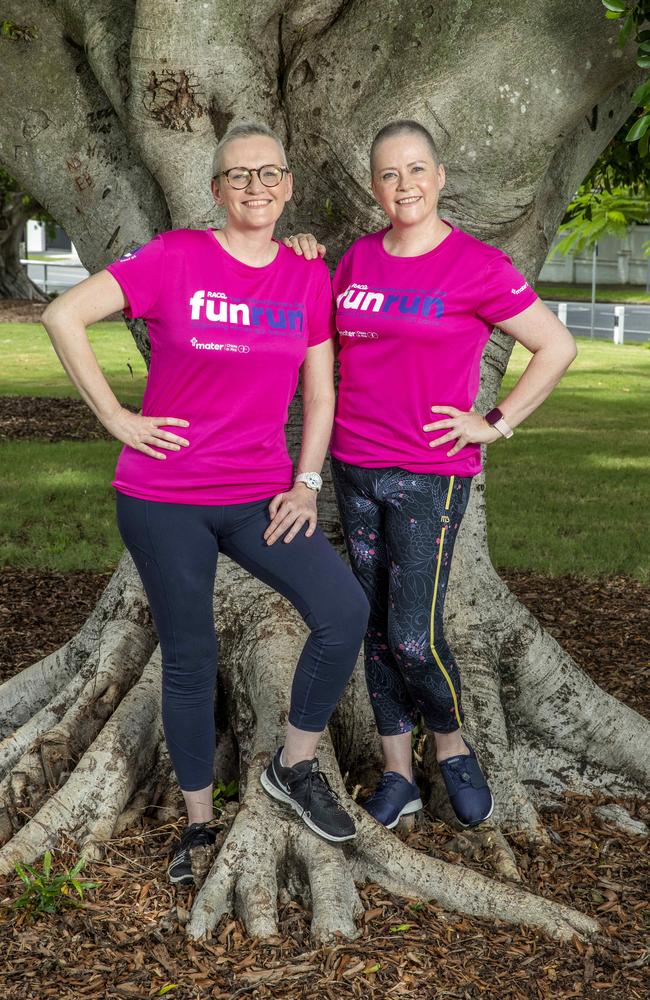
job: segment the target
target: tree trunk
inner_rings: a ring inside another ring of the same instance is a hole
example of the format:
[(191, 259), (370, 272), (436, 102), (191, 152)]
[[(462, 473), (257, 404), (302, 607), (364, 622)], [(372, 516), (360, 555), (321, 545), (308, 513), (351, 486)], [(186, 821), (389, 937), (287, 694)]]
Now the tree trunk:
[[(34, 42), (0, 42), (17, 104), (0, 121), (0, 156), (72, 236), (87, 267), (94, 271), (126, 247), (170, 226), (215, 224), (207, 183), (213, 144), (233, 118), (263, 118), (283, 132), (298, 184), (284, 230), (312, 228), (328, 243), (330, 258), (359, 233), (382, 224), (367, 188), (366, 151), (375, 129), (392, 117), (413, 115), (432, 129), (449, 172), (442, 213), (463, 228), (507, 250), (531, 280), (537, 275), (565, 206), (596, 156), (626, 118), (636, 77), (632, 47), (618, 51), (615, 27), (590, 0), (570, 5), (528, 0), (509, 13), (486, 0), (412, 4), (408, 10), (361, 0), (318, 4), (269, 0), (243, 9), (218, 3), (184, 6), (182, 19), (173, 0), (104, 0), (91, 6), (70, 0), (54, 4), (13, 2), (7, 15), (38, 26)], [(214, 599), (221, 640), (217, 775), (240, 774), (240, 799), (194, 907), (187, 931), (194, 937), (209, 933), (223, 913), (235, 909), (253, 935), (275, 933), (277, 892), (290, 892), (312, 906), (314, 936), (354, 935), (359, 902), (355, 886), (370, 878), (396, 893), (436, 900), (448, 908), (532, 925), (560, 939), (597, 933), (595, 921), (521, 890), (506, 832), (524, 829), (533, 840), (546, 837), (539, 809), (567, 791), (643, 794), (650, 771), (650, 725), (636, 713), (599, 690), (513, 596), (491, 566), (487, 546), (483, 477), (477, 477), (455, 550), (445, 622), (463, 674), (468, 733), (480, 746), (496, 802), (493, 822), (474, 838), (489, 844), (502, 883), (411, 850), (350, 803), (360, 836), (342, 849), (320, 841), (263, 794), (258, 778), (287, 721), (290, 679), (306, 629), (286, 601), (223, 558)], [(90, 856), (152, 802), (173, 814), (179, 802), (161, 734), (159, 656), (140, 583), (126, 555), (90, 619), (69, 644), (0, 686), (0, 871), (9, 871), (17, 859), (33, 860), (65, 832)], [(379, 768), (379, 745), (359, 665), (321, 746), (324, 768), (342, 794)], [(484, 352), (479, 408), (494, 405), (513, 341), (496, 330)], [(341, 534), (329, 480), (319, 502), (320, 523), (340, 549)], [(433, 811), (448, 817), (430, 750), (423, 759)], [(287, 438), (295, 454), (301, 422), (299, 402), (292, 408)], [(139, 323), (135, 339), (146, 354), (146, 333)]]
[(49, 301), (49, 297), (31, 281), (24, 266), (20, 263), (20, 245), (25, 223), (30, 216), (29, 209), (22, 205), (22, 194), (7, 191), (0, 199), (0, 298), (25, 299), (45, 302)]

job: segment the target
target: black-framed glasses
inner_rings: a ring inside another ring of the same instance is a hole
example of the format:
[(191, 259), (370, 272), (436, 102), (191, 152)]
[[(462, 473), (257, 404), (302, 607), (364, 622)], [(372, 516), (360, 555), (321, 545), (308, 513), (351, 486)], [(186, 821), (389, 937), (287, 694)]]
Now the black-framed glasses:
[(289, 172), (288, 168), (272, 164), (268, 164), (257, 168), (234, 167), (222, 172), (218, 176), (225, 176), (229, 185), (235, 189), (242, 190), (249, 186), (253, 174), (257, 173), (259, 181), (266, 187), (274, 187), (278, 185), (286, 174)]

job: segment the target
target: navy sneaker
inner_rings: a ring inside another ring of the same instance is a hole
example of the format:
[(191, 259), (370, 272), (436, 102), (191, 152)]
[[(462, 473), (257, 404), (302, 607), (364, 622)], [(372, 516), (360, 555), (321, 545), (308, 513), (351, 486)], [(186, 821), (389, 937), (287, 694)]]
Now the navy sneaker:
[(383, 774), (375, 791), (362, 803), (363, 807), (371, 816), (388, 829), (394, 828), (402, 816), (411, 814), (423, 808), (419, 790), (417, 784), (409, 782), (406, 778), (397, 772), (388, 771)]
[(330, 786), (325, 776), (320, 770), (317, 758), (298, 762), (294, 767), (286, 767), (281, 764), (282, 748), (278, 748), (268, 767), (261, 773), (260, 780), (263, 787), (270, 796), (290, 806), (311, 830), (328, 841), (337, 842), (350, 840), (356, 836), (356, 828), (352, 819), (342, 806), (336, 793)]
[(462, 827), (474, 827), (484, 821), (492, 814), (494, 806), (492, 795), (473, 748), (466, 743), (470, 755), (457, 755), (440, 762), (439, 766), (453, 810)]

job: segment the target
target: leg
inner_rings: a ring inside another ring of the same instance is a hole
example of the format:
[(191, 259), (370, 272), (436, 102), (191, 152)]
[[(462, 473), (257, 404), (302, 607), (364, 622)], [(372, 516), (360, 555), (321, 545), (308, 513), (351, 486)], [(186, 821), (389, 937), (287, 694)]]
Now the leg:
[[(268, 500), (260, 503), (237, 505), (227, 509), (227, 522), (220, 540), (221, 550), (258, 578), (286, 597), (300, 613), (311, 630), (298, 662), (292, 687), (289, 721), (292, 727), (304, 734), (301, 749), (316, 745), (353, 670), (367, 623), (368, 607), (362, 589), (319, 528), (311, 538), (306, 538), (303, 529), (288, 546), (281, 540), (270, 546), (262, 538), (269, 521)], [(294, 732), (294, 750), (298, 749)]]
[(463, 719), (459, 670), (443, 634), (444, 601), (454, 544), (469, 496), (470, 480), (402, 472), (392, 481), (386, 481), (390, 511), (387, 516), (387, 536), (391, 560), (398, 570), (391, 578), (389, 626), (390, 644), (415, 703), (419, 706), (426, 725), (435, 734), (438, 759), (451, 804), (459, 821), (464, 826), (475, 826), (492, 814), (492, 797), (473, 750), (463, 741), (460, 731)]
[(213, 612), (213, 595), (218, 549), (212, 522), (213, 508), (139, 500), (117, 493), (118, 525), (123, 539), (133, 558), (145, 588), (160, 641), (163, 665), (162, 717), (167, 746), (188, 810), (189, 823), (205, 822), (213, 818), (212, 787), (215, 741), (214, 702), (217, 662), (217, 648)]
[(389, 615), (389, 644), (414, 702), (422, 713), (426, 726), (453, 747), (456, 739), (464, 747), (459, 732), (463, 720), (458, 667), (444, 636), (443, 627), (444, 602), (454, 543), (468, 499), (470, 480), (392, 470), (383, 482), (388, 506), (387, 521), (387, 538), (391, 564)]
[(340, 842), (356, 836), (355, 826), (319, 768), (315, 752), (320, 737), (354, 667), (367, 623), (368, 604), (361, 588), (319, 528), (310, 539), (305, 537), (304, 528), (288, 545), (281, 540), (269, 547), (262, 537), (269, 523), (268, 501), (231, 507), (227, 517), (228, 525), (221, 538), (221, 549), (250, 572), (290, 600), (310, 628), (310, 635), (302, 651), (294, 676), (286, 742), (259, 778), (266, 792), (296, 811), (310, 829), (329, 841)]
[(388, 628), (389, 562), (385, 540), (384, 509), (377, 495), (376, 487), (385, 470), (371, 470), (356, 467), (331, 459), (333, 479), (349, 557), (355, 575), (363, 587), (370, 605), (370, 617), (364, 645), (366, 679), (369, 695), (384, 749), (387, 769), (398, 771), (411, 781), (410, 733), (416, 722), (416, 710), (397, 663), (389, 647)]

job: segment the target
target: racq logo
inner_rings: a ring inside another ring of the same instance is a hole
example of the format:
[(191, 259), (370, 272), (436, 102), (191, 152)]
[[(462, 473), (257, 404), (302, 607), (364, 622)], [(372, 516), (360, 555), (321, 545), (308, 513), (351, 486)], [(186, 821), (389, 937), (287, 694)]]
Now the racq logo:
[(516, 295), (518, 295), (522, 293), (528, 286), (528, 282), (526, 281), (525, 283), (518, 288), (517, 289), (513, 288), (511, 290), (511, 294)]

